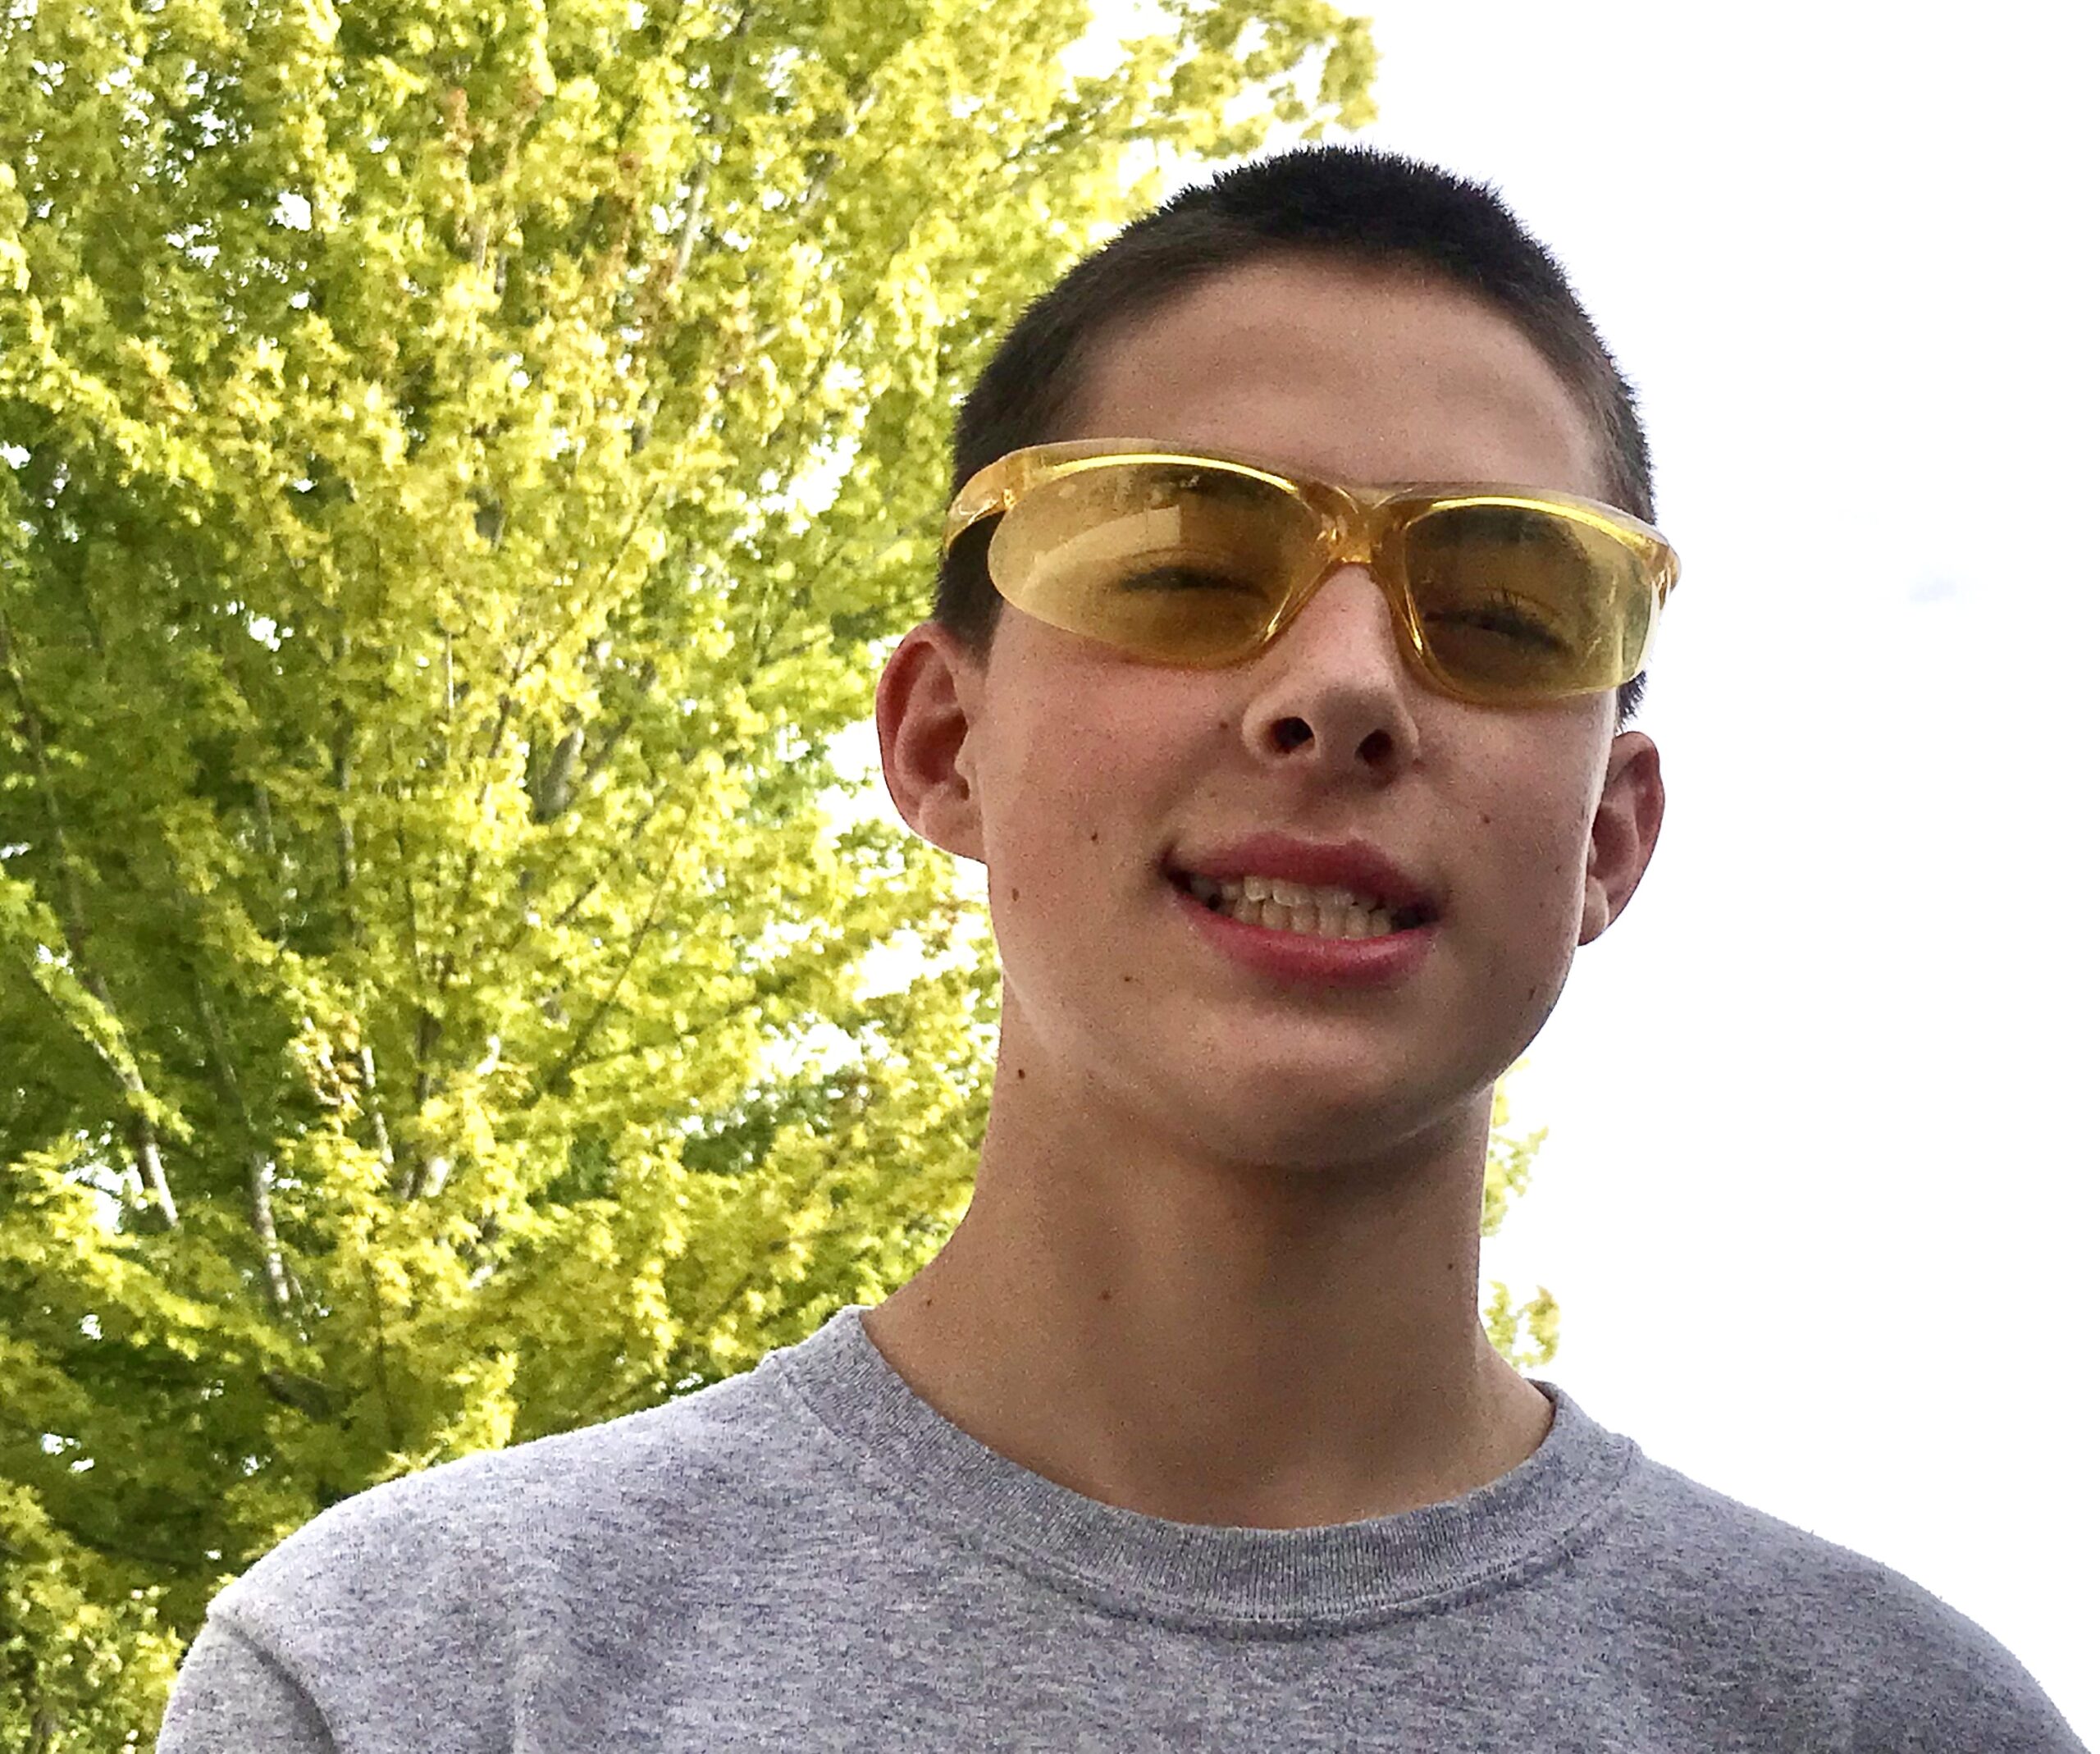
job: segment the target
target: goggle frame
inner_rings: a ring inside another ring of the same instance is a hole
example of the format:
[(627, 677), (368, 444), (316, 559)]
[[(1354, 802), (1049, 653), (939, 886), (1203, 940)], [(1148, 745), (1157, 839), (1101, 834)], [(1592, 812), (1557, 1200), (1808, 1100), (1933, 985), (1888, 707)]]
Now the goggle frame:
[[(1178, 660), (1140, 653), (1143, 661), (1181, 668), (1221, 669), (1246, 662), (1273, 643), (1338, 567), (1362, 565), (1376, 578), (1417, 660), (1439, 686), (1462, 698), (1499, 706), (1515, 704), (1505, 697), (1485, 694), (1444, 670), (1432, 652), (1405, 579), (1387, 578), (1375, 563), (1379, 549), (1424, 515), (1457, 508), (1536, 509), (1573, 519), (1610, 537), (1634, 552), (1653, 596), (1639, 660), (1618, 683), (1540, 693), (1539, 704), (1621, 687), (1645, 665), (1656, 619), (1681, 575), (1680, 558), (1659, 530), (1623, 509), (1581, 496), (1524, 485), (1491, 482), (1413, 482), (1376, 488), (1354, 486), (1283, 469), (1244, 454), (1185, 449), (1150, 439), (1125, 437), (1061, 441), (1016, 449), (976, 472), (955, 496), (947, 513), (943, 541), (944, 555), (966, 532), (988, 517), (1002, 516), (1040, 485), (1097, 468), (1134, 464), (1208, 467), (1258, 481), (1305, 505), (1317, 518), (1321, 564), (1287, 591), (1258, 637), (1246, 649), (1219, 657)], [(994, 573), (993, 587), (1007, 595)]]

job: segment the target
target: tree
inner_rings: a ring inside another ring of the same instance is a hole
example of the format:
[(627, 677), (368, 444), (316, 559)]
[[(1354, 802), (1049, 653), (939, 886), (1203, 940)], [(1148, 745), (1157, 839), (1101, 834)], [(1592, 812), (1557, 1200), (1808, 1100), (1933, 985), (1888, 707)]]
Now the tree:
[[(1526, 1368), (1541, 1368), (1557, 1356), (1560, 1317), (1559, 1301), (1549, 1289), (1536, 1286), (1528, 1300), (1519, 1305), (1506, 1281), (1490, 1280), (1482, 1311), (1484, 1329), (1497, 1350), (1515, 1364)], [(1482, 1237), (1488, 1240), (1500, 1233), (1510, 1204), (1527, 1191), (1538, 1152), (1547, 1135), (1542, 1128), (1519, 1136), (1509, 1132), (1509, 1102), (1505, 1084), (1498, 1084), (1492, 1102), (1491, 1144), (1483, 1183)], [(1509, 1069), (1512, 1075), (1525, 1063), (1521, 1059)]]
[(1153, 195), (1133, 149), (1215, 158), (1367, 113), (1368, 31), (1318, 0), (1164, 0), (1162, 26), (1098, 78), (1065, 73), (1084, 1), (847, 0), (388, 0), (339, 14), (329, 0), (14, 0), (0, 30), (0, 1749), (103, 1750), (149, 1740), (171, 1672), (216, 1588), (326, 1505), (394, 1474), (631, 1411), (736, 1371), (915, 1271), (961, 1213), (984, 1108), (993, 977), (983, 957), (938, 957), (900, 990), (870, 988), (863, 959), (914, 931), (938, 948), (961, 918), (943, 859), (851, 809), (828, 739), (867, 714), (882, 651), (929, 601), (953, 403), (1025, 299)]

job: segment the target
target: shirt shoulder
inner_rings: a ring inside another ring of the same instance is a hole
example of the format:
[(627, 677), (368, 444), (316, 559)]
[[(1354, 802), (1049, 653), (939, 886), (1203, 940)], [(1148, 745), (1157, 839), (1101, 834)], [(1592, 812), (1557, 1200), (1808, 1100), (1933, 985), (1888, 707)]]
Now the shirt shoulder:
[(304, 1701), (341, 1749), (395, 1745), (406, 1717), (424, 1729), (429, 1754), (491, 1754), (510, 1745), (491, 1701), (509, 1700), (521, 1714), (539, 1709), (534, 1654), (564, 1620), (585, 1616), (608, 1581), (643, 1597), (669, 1581), (649, 1575), (703, 1549), (710, 1528), (746, 1527), (770, 1506), (788, 1515), (806, 1487), (809, 1462), (780, 1428), (788, 1414), (763, 1368), (678, 1400), (601, 1424), (458, 1460), (369, 1489), (326, 1510), (265, 1555), (212, 1601), (206, 1631), (231, 1633)]
[(156, 1754), (217, 1754), (231, 1747), (245, 1754), (339, 1754), (317, 1707), (270, 1656), (222, 1621), (208, 1624), (193, 1643), (170, 1697), (156, 1743)]
[(1983, 1750), (2084, 1754), (2082, 1746), (2031, 1674), (1997, 1638), (1919, 1583), (1887, 1564), (1756, 1509), (1645, 1457), (1628, 1481), (1597, 1540), (1605, 1561), (1643, 1584), (1620, 1596), (1623, 1648), (1631, 1660), (1695, 1670), (1750, 1698), (1819, 1697), (1854, 1754), (1959, 1754)]

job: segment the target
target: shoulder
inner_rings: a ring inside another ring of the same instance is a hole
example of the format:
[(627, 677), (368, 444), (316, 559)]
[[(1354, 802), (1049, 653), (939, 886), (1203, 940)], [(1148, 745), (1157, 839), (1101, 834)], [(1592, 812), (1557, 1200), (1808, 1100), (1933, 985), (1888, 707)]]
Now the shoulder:
[(783, 1406), (764, 1368), (658, 1407), (583, 1429), (463, 1459), (377, 1487), (331, 1507), (284, 1541), (213, 1600), (209, 1618), (267, 1652), (302, 1689), (335, 1710), (358, 1708), (344, 1697), (345, 1677), (381, 1675), (427, 1690), (421, 1709), (465, 1713), (519, 1658), (539, 1630), (617, 1575), (627, 1587), (674, 1546), (690, 1555), (713, 1527), (733, 1531), (751, 1518), (756, 1498), (795, 1496), (800, 1469), (782, 1467)]
[(1646, 1635), (1632, 1644), (1771, 1695), (1819, 1697), (1850, 1733), (1845, 1745), (1861, 1754), (1892, 1751), (2022, 1750), (2077, 1754), (2080, 1746), (2031, 1674), (1994, 1636), (1920, 1584), (1887, 1564), (1765, 1513), (1644, 1457), (1632, 1471), (1596, 1540), (1642, 1584), (1625, 1592), (1623, 1613)]
[(247, 1754), (335, 1754), (335, 1745), (325, 1721), (310, 1697), (299, 1689), (267, 1656), (222, 1623), (208, 1624), (193, 1643), (171, 1693), (155, 1746), (155, 1754), (204, 1754), (236, 1747)]

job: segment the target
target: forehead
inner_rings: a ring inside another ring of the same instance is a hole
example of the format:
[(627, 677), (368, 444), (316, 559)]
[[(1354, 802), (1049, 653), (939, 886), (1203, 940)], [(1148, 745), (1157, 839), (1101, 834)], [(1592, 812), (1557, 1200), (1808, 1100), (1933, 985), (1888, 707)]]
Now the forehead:
[(1596, 436), (1573, 396), (1534, 344), (1513, 321), (1481, 299), (1420, 272), (1281, 255), (1236, 266), (1205, 280), (1102, 339), (1090, 358), (1076, 408), (1059, 436), (1141, 437), (1246, 451), (1281, 466), (1362, 486), (1418, 481), (1494, 481), (1604, 496)]

